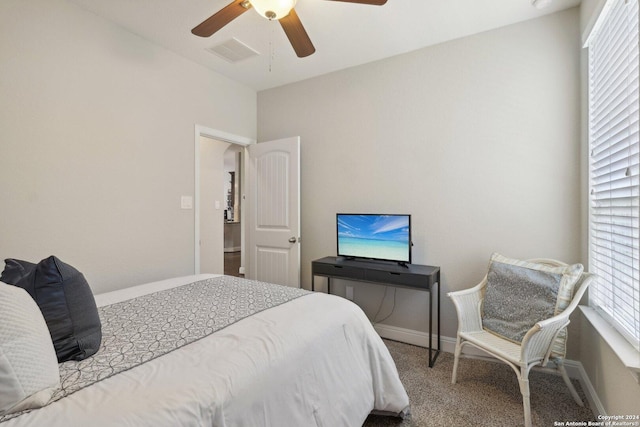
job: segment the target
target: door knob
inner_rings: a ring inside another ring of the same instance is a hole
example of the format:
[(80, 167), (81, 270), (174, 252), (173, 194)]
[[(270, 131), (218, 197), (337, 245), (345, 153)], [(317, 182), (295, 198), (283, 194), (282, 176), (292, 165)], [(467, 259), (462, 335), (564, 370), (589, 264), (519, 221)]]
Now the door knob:
[(296, 243), (297, 240), (296, 237), (290, 237), (288, 241), (291, 243)]

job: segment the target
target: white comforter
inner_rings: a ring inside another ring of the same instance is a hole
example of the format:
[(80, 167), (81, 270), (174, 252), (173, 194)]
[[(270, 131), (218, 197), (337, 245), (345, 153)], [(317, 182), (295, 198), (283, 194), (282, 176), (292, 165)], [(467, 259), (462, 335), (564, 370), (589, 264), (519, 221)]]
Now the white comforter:
[[(359, 307), (340, 297), (317, 293), (301, 297), (244, 319), (201, 340), (90, 386), (45, 407), (7, 421), (1, 426), (80, 426), (84, 427), (119, 426), (271, 426), (275, 427), (338, 426), (360, 426), (371, 411), (401, 414), (408, 412), (409, 400), (387, 349)], [(198, 275), (158, 282), (96, 296), (98, 306), (110, 304), (140, 295), (207, 278), (214, 275)]]

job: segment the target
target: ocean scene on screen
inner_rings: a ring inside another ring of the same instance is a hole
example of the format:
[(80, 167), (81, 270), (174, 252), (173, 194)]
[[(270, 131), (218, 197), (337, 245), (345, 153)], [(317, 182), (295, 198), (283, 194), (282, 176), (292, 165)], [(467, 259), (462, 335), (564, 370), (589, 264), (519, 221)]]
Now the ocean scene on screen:
[(360, 215), (338, 214), (337, 218), (338, 236), (338, 256), (371, 258), (404, 262), (409, 262), (410, 241), (409, 230), (409, 215)]

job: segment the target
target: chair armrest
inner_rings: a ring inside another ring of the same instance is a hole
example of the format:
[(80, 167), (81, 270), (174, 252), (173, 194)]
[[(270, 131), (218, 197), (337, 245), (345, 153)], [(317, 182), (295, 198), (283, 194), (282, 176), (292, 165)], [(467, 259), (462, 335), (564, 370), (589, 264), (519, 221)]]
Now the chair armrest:
[(528, 363), (526, 364), (542, 360), (542, 365), (545, 365), (548, 360), (554, 340), (557, 336), (570, 322), (569, 317), (569, 313), (566, 311), (555, 316), (537, 323), (530, 329), (522, 340), (521, 349), (521, 361)]
[(531, 361), (537, 359), (543, 359), (543, 366), (548, 360), (555, 339), (562, 329), (566, 327), (569, 323), (569, 318), (578, 305), (586, 290), (595, 279), (595, 275), (588, 273), (583, 273), (582, 277), (578, 284), (579, 286), (575, 292), (571, 302), (564, 311), (552, 317), (539, 322), (524, 336), (522, 343), (522, 360)]
[(481, 311), (486, 283), (486, 279), (477, 285), (471, 288), (459, 291), (451, 292), (447, 294), (452, 300), (456, 309), (458, 318), (458, 332), (469, 332), (482, 330), (482, 326)]

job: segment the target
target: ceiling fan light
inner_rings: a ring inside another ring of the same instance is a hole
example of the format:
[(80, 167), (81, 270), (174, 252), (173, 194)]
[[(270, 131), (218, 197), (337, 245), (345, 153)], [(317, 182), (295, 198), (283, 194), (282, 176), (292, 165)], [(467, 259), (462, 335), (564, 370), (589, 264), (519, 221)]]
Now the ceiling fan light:
[(251, 4), (256, 11), (262, 16), (270, 20), (277, 20), (287, 16), (296, 3), (296, 0), (251, 0)]

